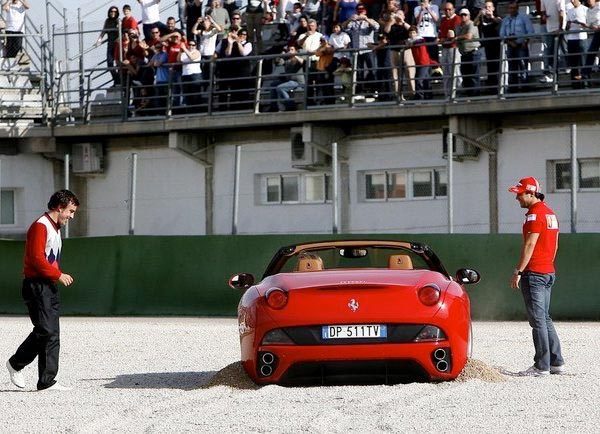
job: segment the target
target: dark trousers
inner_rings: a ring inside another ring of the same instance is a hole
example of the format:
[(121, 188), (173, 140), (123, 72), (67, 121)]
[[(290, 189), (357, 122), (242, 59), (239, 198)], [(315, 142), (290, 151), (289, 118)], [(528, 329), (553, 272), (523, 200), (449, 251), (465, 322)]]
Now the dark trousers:
[(496, 93), (499, 80), (499, 75), (500, 61), (499, 63), (500, 53), (501, 49), (499, 41), (490, 41), (486, 44), (484, 40), (483, 44), (484, 48), (486, 57), (487, 75), (486, 86), (489, 87), (488, 91)]
[(594, 62), (600, 48), (600, 31), (596, 31), (593, 35), (592, 41), (588, 47), (586, 57), (585, 63), (584, 74), (585, 78), (590, 78), (591, 73)]
[[(6, 44), (5, 53), (4, 57), (9, 58), (15, 58), (22, 49), (22, 36), (10, 36), (5, 39), (7, 39)], [(22, 32), (8, 31), (8, 30), (4, 32), (8, 35), (22, 35)]]
[(480, 78), (479, 74), (480, 66), (480, 54), (478, 50), (469, 52), (461, 53), (461, 63), (460, 68), (463, 81), (463, 90), (467, 96), (478, 96), (480, 93)]
[(568, 66), (572, 69), (570, 74), (572, 82), (572, 87), (578, 88), (578, 83), (574, 82), (574, 80), (581, 80), (582, 71), (582, 67), (585, 63), (585, 40), (567, 40), (568, 48)]
[(120, 72), (118, 68), (114, 68), (115, 66), (114, 49), (113, 44), (107, 43), (106, 61), (108, 69), (111, 68), (110, 71), (111, 76), (115, 85), (121, 84), (121, 79)]
[(529, 60), (529, 51), (526, 45), (522, 44), (519, 44), (515, 47), (507, 46), (506, 52), (506, 56), (508, 60), (509, 74), (509, 91), (517, 91), (524, 90), (524, 86), (528, 84), (528, 74), (527, 72)]
[(363, 92), (370, 91), (374, 86), (374, 67), (373, 52), (368, 52), (357, 55), (357, 65), (355, 66), (357, 71), (357, 84), (358, 92)]
[(38, 390), (46, 389), (56, 383), (55, 378), (57, 374), (59, 365), (60, 332), (59, 327), (59, 297), (57, 285), (44, 279), (23, 279), (22, 295), (28, 310), (29, 316), (34, 327), (33, 330), (9, 360), (11, 365), (15, 370), (19, 371), (32, 362), (38, 356), (38, 371), (39, 377), (37, 385)]
[(424, 65), (420, 66), (416, 66), (416, 86), (415, 99), (431, 99), (432, 96), (431, 91), (430, 70), (432, 68), (428, 65)]

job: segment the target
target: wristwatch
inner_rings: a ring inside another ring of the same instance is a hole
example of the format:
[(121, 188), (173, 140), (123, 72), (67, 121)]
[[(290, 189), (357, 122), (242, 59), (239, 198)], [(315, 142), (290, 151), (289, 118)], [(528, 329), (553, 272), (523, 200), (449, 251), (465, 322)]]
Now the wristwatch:
[(513, 274), (515, 275), (519, 275), (520, 277), (523, 273), (523, 272), (516, 268), (515, 269)]

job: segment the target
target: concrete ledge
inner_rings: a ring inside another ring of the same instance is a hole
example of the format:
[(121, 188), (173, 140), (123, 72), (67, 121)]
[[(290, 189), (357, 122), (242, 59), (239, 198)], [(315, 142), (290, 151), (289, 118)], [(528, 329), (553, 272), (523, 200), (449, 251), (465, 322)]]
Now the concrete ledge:
[[(52, 130), (55, 137), (105, 136), (121, 135), (162, 134), (172, 131), (212, 131), (226, 129), (262, 128), (272, 126), (296, 125), (305, 122), (328, 123), (334, 121), (340, 125), (362, 123), (371, 123), (375, 120), (395, 120), (401, 122), (469, 115), (499, 118), (527, 113), (533, 116), (538, 115), (550, 122), (557, 120), (548, 114), (554, 113), (560, 114), (561, 120), (565, 113), (572, 112), (586, 113), (588, 109), (600, 107), (600, 94), (592, 92), (556, 96), (552, 95), (499, 99), (477, 99), (470, 101), (420, 103), (386, 104), (367, 104), (354, 107), (337, 106), (329, 108), (290, 112), (268, 113), (217, 113), (211, 116), (203, 115), (179, 117), (168, 119), (130, 119), (126, 122), (94, 120), (93, 124), (57, 126)], [(37, 135), (35, 126), (19, 133), (21, 137), (31, 135)], [(0, 132), (0, 137), (15, 137), (5, 130)]]

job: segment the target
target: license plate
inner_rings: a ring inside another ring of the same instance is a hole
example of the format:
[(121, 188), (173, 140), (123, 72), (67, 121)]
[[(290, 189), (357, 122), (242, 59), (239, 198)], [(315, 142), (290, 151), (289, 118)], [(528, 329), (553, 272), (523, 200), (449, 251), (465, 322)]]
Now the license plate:
[(335, 339), (356, 338), (360, 339), (367, 338), (387, 338), (387, 325), (361, 324), (359, 325), (332, 325), (322, 326), (322, 339)]

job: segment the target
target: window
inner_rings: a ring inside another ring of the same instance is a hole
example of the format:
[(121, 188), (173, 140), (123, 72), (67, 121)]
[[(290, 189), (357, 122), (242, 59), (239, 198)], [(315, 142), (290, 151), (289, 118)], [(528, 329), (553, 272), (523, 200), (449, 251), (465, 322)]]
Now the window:
[[(447, 196), (447, 175), (446, 170), (438, 169), (411, 169), (407, 170), (394, 170), (364, 173), (364, 196), (366, 200), (372, 201), (418, 198), (430, 198)], [(410, 190), (408, 187), (410, 182)]]
[(266, 177), (266, 201), (269, 203), (279, 203), (281, 200), (280, 189), (281, 191), (281, 181), (279, 176)]
[(15, 195), (13, 190), (0, 190), (0, 225), (15, 225)]
[(582, 189), (595, 189), (600, 188), (600, 159), (596, 160), (584, 160), (579, 162), (579, 187)]
[[(579, 176), (578, 182), (580, 190), (593, 189), (600, 189), (600, 159), (580, 159), (578, 162), (578, 168)], [(567, 160), (561, 161), (551, 161), (548, 166), (549, 170), (548, 179), (554, 180), (553, 187), (553, 191), (571, 191), (571, 162)]]
[(298, 202), (299, 197), (298, 180), (298, 176), (294, 175), (285, 175), (281, 176), (282, 184), (282, 189), (281, 202)]
[(434, 170), (435, 180), (435, 197), (447, 197), (447, 170)]
[(433, 180), (432, 171), (414, 171), (413, 174), (413, 197), (433, 197)]
[(407, 191), (407, 175), (406, 171), (399, 171), (397, 172), (388, 172), (387, 177), (388, 194), (388, 198), (405, 198)]
[(263, 203), (271, 204), (292, 203), (324, 203), (331, 200), (333, 193), (333, 185), (330, 174), (320, 173), (312, 173), (310, 174), (289, 174), (259, 175), (262, 179), (261, 184), (261, 195)]
[(366, 199), (385, 199), (385, 189), (386, 181), (385, 183), (386, 175), (384, 171), (383, 173), (367, 174), (365, 175), (366, 189)]
[(305, 202), (314, 203), (322, 203), (331, 200), (333, 193), (333, 186), (331, 180), (331, 176), (328, 174), (311, 174), (304, 176), (305, 182)]

